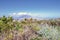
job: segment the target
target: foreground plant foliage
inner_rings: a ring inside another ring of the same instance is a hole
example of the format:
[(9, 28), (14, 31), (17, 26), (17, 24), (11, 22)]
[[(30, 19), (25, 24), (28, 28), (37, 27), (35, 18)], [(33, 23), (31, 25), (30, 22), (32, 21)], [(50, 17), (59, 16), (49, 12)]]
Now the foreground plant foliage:
[(0, 40), (60, 40), (60, 19), (56, 19), (52, 20), (54, 19), (47, 20), (43, 20), (31, 19), (33, 18), (25, 19), (27, 18), (20, 20), (15, 20), (11, 17), (7, 17), (3, 16), (4, 17), (0, 17)]

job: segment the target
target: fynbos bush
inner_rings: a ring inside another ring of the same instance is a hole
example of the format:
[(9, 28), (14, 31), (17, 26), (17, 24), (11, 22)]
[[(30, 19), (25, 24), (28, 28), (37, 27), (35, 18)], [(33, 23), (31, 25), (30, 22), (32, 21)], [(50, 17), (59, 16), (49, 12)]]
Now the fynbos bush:
[(59, 38), (59, 33), (58, 29), (51, 26), (49, 27), (50, 26), (46, 26), (44, 27), (43, 25), (41, 28), (40, 26), (40, 31), (37, 32), (41, 35), (42, 35), (43, 38), (46, 38), (50, 40), (58, 40)]

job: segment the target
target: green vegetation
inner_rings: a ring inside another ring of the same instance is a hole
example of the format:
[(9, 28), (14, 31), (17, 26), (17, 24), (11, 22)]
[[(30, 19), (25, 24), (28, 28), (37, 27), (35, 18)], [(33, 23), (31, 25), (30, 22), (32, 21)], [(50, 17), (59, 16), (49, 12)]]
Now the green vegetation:
[(53, 19), (47, 20), (40, 20), (29, 18), (31, 19), (25, 19), (27, 18), (20, 20), (15, 20), (11, 17), (7, 17), (3, 16), (4, 17), (0, 17), (0, 40), (60, 40), (60, 20), (59, 22), (60, 18), (58, 21), (58, 19), (54, 19), (53, 21)]

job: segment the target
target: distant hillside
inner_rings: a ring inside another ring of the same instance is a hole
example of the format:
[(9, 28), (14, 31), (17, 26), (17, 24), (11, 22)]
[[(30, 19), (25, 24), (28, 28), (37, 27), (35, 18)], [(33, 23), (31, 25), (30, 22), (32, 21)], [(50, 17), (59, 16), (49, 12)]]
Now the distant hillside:
[(27, 18), (32, 18), (32, 16), (28, 15), (22, 15), (18, 16), (13, 16), (14, 19), (20, 19), (18, 20), (22, 19)]

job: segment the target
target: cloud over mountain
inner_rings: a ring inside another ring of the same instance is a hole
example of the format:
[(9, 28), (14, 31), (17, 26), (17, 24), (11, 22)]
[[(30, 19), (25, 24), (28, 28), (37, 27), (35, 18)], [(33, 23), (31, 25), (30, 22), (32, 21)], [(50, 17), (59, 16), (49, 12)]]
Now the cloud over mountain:
[[(37, 13), (25, 12), (20, 12), (16, 13), (11, 13), (10, 16), (13, 16), (11, 17), (19, 19), (24, 18), (34, 18), (38, 19), (45, 18), (51, 18), (52, 17), (50, 14), (46, 13)], [(51, 17), (49, 17), (50, 15)]]
[(9, 15), (12, 16), (16, 16), (27, 15), (33, 15), (31, 13), (27, 12), (19, 12), (17, 13), (13, 13)]

